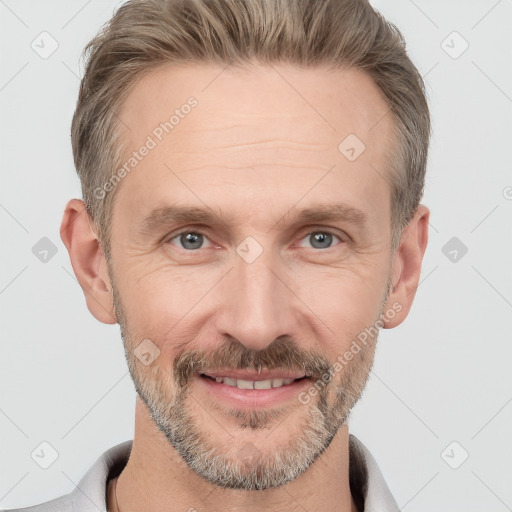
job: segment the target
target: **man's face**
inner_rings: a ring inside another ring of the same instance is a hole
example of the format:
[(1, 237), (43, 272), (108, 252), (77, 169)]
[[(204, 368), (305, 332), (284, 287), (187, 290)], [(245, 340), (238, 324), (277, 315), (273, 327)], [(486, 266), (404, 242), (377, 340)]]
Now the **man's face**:
[[(359, 71), (332, 71), (285, 66), (265, 67), (257, 65), (244, 71), (206, 66), (168, 67), (148, 74), (132, 89), (120, 112), (127, 159), (144, 144), (151, 147), (117, 186), (112, 221), (110, 277), (130, 371), (138, 392), (154, 422), (194, 471), (215, 484), (233, 488), (254, 489), (276, 487), (300, 475), (327, 448), (363, 390), (373, 361), (376, 338), (370, 336), (350, 362), (343, 355), (362, 331), (374, 324), (384, 310), (390, 279), (390, 188), (386, 179), (391, 123), (386, 103), (369, 77)], [(350, 137), (340, 151), (337, 146), (351, 133), (366, 145), (363, 153)], [(184, 209), (204, 210), (209, 216), (183, 215)], [(136, 356), (142, 348), (150, 353), (151, 364)], [(182, 108), (192, 96), (198, 102), (191, 108)], [(161, 127), (175, 113), (172, 129)], [(331, 208), (338, 216), (320, 216)], [(321, 378), (331, 369), (332, 379)]]

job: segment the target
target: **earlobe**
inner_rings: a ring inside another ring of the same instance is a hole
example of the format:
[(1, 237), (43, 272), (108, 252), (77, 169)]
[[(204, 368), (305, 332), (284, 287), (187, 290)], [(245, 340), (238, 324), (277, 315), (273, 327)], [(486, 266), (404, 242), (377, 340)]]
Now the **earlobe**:
[(97, 236), (92, 226), (92, 221), (86, 209), (84, 201), (73, 199), (67, 203), (62, 220), (60, 231), (61, 238), (68, 251), (73, 269), (85, 296), (87, 306), (92, 315), (101, 322), (109, 324), (117, 323), (117, 319), (114, 311), (111, 290), (112, 288), (107, 270), (107, 263)]
[(412, 305), (418, 285), (421, 273), (421, 265), (428, 241), (428, 224), (430, 212), (426, 206), (419, 205), (413, 217), (402, 233), (400, 244), (393, 257), (391, 276), (392, 286), (386, 304), (386, 310), (392, 307), (395, 312), (392, 318), (384, 314), (383, 327), (388, 329), (400, 325), (406, 318)]

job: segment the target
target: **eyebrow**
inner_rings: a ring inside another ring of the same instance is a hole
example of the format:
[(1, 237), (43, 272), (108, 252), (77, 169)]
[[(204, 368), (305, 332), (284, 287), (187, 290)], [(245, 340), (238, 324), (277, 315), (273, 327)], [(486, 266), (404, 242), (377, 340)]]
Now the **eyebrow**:
[[(356, 208), (343, 204), (332, 204), (328, 205), (320, 205), (313, 207), (300, 210), (295, 217), (297, 222), (330, 222), (341, 221), (363, 227), (367, 223), (368, 218), (365, 212)], [(283, 221), (293, 210), (292, 208), (283, 218)]]
[[(139, 230), (142, 234), (151, 234), (165, 227), (180, 223), (193, 223), (208, 224), (213, 226), (230, 225), (235, 219), (234, 213), (221, 209), (217, 212), (210, 209), (188, 206), (170, 206), (154, 210), (141, 222)], [(293, 224), (308, 222), (345, 222), (363, 228), (368, 222), (368, 215), (361, 210), (344, 204), (336, 204), (320, 205), (300, 210), (294, 215), (295, 207), (287, 211), (272, 227), (287, 225), (287, 221), (293, 214)]]

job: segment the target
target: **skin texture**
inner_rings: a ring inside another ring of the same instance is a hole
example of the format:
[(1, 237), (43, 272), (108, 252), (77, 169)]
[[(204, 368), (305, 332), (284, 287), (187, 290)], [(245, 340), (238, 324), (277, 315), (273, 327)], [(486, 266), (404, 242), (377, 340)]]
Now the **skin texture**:
[[(117, 498), (121, 512), (142, 510), (253, 511), (355, 511), (348, 480), (348, 415), (365, 386), (372, 365), (377, 336), (370, 336), (359, 352), (336, 372), (326, 387), (303, 404), (296, 396), (270, 408), (247, 406), (236, 410), (207, 392), (196, 369), (240, 368), (243, 361), (273, 369), (311, 370), (315, 379), (340, 359), (360, 333), (381, 318), (384, 329), (396, 327), (407, 317), (417, 288), (428, 237), (429, 210), (421, 204), (402, 235), (400, 247), (391, 254), (390, 189), (385, 177), (392, 121), (382, 95), (367, 74), (353, 70), (302, 69), (289, 65), (254, 65), (242, 70), (213, 66), (168, 66), (149, 72), (132, 89), (119, 112), (126, 157), (142, 146), (154, 129), (192, 96), (199, 102), (116, 186), (112, 220), (111, 261), (108, 265), (82, 201), (73, 198), (67, 205), (60, 230), (91, 313), (102, 323), (120, 323), (128, 363), (137, 391), (134, 445), (129, 460), (117, 483)], [(215, 213), (214, 222), (178, 222), (143, 229), (142, 222), (153, 210), (176, 205), (206, 208)], [(297, 221), (299, 210), (340, 203), (362, 211), (367, 219), (364, 225), (346, 220)], [(349, 161), (337, 148), (348, 134), (356, 134), (367, 148), (355, 161)], [(142, 364), (133, 351), (146, 338), (160, 351), (150, 365)], [(262, 252), (250, 263), (236, 251), (250, 235), (256, 242), (249, 250)], [(202, 235), (195, 246), (177, 234), (183, 230)], [(248, 463), (239, 453), (256, 449), (256, 460)], [(326, 238), (314, 241), (320, 231)]]

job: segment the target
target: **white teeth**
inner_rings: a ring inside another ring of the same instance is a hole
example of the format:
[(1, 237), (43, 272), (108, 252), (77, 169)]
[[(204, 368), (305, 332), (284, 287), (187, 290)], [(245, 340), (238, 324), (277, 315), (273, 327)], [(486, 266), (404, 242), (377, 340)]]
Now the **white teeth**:
[(272, 387), (272, 380), (266, 380), (262, 381), (255, 381), (254, 384), (254, 388), (257, 389), (271, 389)]
[(296, 379), (273, 379), (258, 381), (252, 381), (240, 379), (235, 379), (227, 377), (215, 377), (215, 381), (219, 383), (221, 382), (229, 386), (236, 387), (240, 389), (266, 389), (277, 388), (291, 383)]
[(238, 379), (236, 382), (236, 386), (240, 389), (254, 389), (254, 381), (250, 381)]
[(237, 383), (237, 381), (238, 380), (226, 377), (224, 378), (222, 378), (224, 384), (231, 386), (236, 387)]

